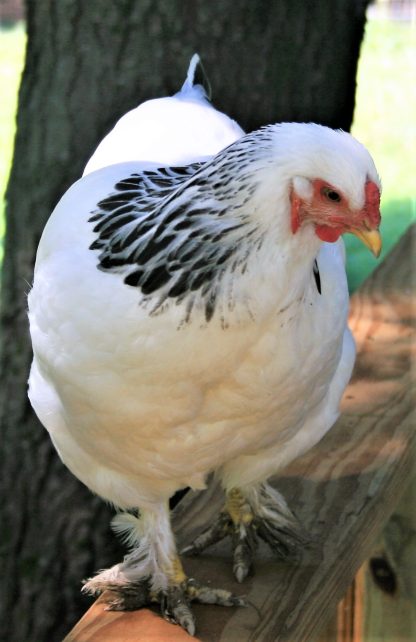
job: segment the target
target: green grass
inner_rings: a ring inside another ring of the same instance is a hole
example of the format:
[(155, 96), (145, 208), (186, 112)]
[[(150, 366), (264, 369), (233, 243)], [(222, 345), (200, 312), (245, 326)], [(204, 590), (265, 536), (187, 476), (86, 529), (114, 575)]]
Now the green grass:
[[(414, 78), (415, 36), (414, 28), (408, 23), (373, 20), (368, 23), (359, 66), (356, 110), (352, 133), (369, 148), (376, 162), (383, 184), (382, 209), (382, 226), (383, 246), (382, 259), (416, 216), (415, 190), (414, 186), (415, 164), (413, 159), (416, 139), (416, 86)], [(25, 37), (23, 26), (18, 24), (15, 28), (0, 30), (0, 85), (1, 89), (0, 120), (0, 240), (4, 234), (3, 200), (12, 157), (18, 85), (24, 57)], [(354, 237), (346, 235), (348, 258), (347, 267), (351, 290), (355, 289), (374, 268), (378, 263), (363, 245)]]
[(23, 24), (19, 24), (9, 29), (4, 28), (0, 30), (0, 86), (1, 90), (0, 111), (0, 262), (2, 257), (2, 249), (4, 233), (4, 195), (9, 175), (13, 151), (13, 143), (15, 132), (15, 116), (17, 108), (17, 98), (21, 72), (23, 68), (25, 46), (26, 38)]

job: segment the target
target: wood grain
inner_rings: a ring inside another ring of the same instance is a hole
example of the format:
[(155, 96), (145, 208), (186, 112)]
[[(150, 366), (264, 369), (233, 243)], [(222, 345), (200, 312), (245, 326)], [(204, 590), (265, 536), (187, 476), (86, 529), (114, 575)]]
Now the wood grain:
[[(377, 642), (413, 642), (416, 638), (416, 475), (414, 475), (402, 499), (385, 527), (369, 562), (365, 564), (362, 570), (363, 580), (363, 595), (362, 610), (364, 615), (361, 628), (363, 640), (377, 640)], [(386, 561), (394, 579), (394, 585), (382, 575), (378, 581), (372, 566), (372, 561)]]
[(335, 616), (322, 632), (316, 642), (413, 642), (416, 637), (416, 476), (414, 475), (401, 499), (379, 537), (368, 560), (362, 565), (344, 597), (339, 604)]
[[(296, 564), (277, 561), (264, 545), (259, 547), (254, 575), (241, 586), (232, 580), (229, 544), (218, 544), (199, 558), (184, 559), (184, 565), (189, 575), (247, 596), (249, 607), (234, 609), (195, 605), (198, 638), (204, 642), (309, 642), (316, 640), (350, 585), (357, 571), (371, 552), (375, 542), (411, 476), (415, 444), (414, 381), (412, 377), (412, 358), (415, 318), (415, 276), (411, 270), (412, 247), (416, 226), (409, 230), (386, 260), (352, 298), (350, 324), (355, 336), (359, 353), (354, 376), (344, 396), (342, 416), (327, 436), (309, 453), (292, 464), (275, 483), (312, 537), (313, 544)], [(213, 482), (206, 491), (188, 494), (175, 510), (174, 524), (180, 544), (188, 543), (200, 529), (214, 518), (222, 503), (221, 493)], [(110, 615), (95, 606), (83, 618), (87, 625), (94, 624), (96, 637), (81, 637), (72, 632), (66, 642), (90, 642), (107, 639), (98, 634), (108, 625)], [(140, 630), (141, 612), (119, 616), (120, 627), (126, 617), (136, 633)], [(129, 640), (114, 629), (112, 641)]]

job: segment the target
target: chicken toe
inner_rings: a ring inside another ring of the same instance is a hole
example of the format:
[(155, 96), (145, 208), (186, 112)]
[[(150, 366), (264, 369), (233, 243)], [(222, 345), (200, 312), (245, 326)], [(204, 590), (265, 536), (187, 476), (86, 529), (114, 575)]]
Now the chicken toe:
[(275, 554), (284, 559), (297, 557), (299, 549), (304, 548), (309, 542), (309, 538), (287, 506), (282, 496), (267, 484), (263, 484), (258, 487), (242, 490), (234, 487), (226, 493), (226, 502), (216, 521), (205, 530), (182, 550), (182, 554), (193, 555), (200, 554), (203, 550), (229, 536), (231, 537), (233, 550), (233, 573), (238, 582), (242, 582), (249, 574), (252, 568), (253, 558), (258, 545), (259, 538), (266, 542)]

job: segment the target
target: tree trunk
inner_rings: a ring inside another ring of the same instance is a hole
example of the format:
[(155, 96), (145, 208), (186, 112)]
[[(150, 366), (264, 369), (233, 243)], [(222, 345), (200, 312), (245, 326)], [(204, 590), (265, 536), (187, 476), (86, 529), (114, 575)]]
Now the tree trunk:
[(96, 145), (119, 116), (143, 100), (173, 93), (181, 87), (192, 52), (199, 51), (212, 84), (214, 104), (235, 118), (248, 130), (279, 120), (312, 120), (348, 130), (353, 112), (356, 67), (368, 0), (329, 0), (318, 2), (299, 0), (266, 1), (234, 0), (211, 1), (197, 0), (125, 0), (86, 3), (82, 0), (27, 0), (28, 47), (20, 95), (15, 155), (7, 197), (7, 229), (1, 291), (0, 424), (2, 435), (0, 501), (3, 511), (0, 535), (2, 561), (0, 619), (0, 638), (9, 642), (53, 642), (61, 639), (88, 603), (79, 595), (80, 581), (96, 569), (111, 564), (120, 553), (109, 531), (110, 510), (67, 472), (53, 450), (48, 437), (35, 418), (26, 396), (26, 384), (31, 357), (26, 316), (26, 294), (30, 287), (36, 248), (43, 226), (60, 196), (79, 175)]

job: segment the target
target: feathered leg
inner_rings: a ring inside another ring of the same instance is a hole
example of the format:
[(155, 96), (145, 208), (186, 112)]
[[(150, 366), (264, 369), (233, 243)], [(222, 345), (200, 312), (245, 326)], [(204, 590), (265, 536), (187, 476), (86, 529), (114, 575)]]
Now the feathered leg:
[(138, 516), (126, 512), (118, 514), (114, 519), (112, 525), (114, 529), (130, 547), (131, 551), (121, 563), (102, 571), (84, 583), (83, 591), (96, 595), (108, 590), (111, 594), (107, 610), (135, 610), (142, 607), (147, 603), (156, 602), (160, 603), (163, 617), (171, 622), (178, 623), (192, 636), (195, 631), (195, 621), (190, 606), (191, 601), (228, 606), (237, 606), (244, 605), (244, 600), (236, 597), (228, 591), (201, 586), (195, 579), (186, 578), (176, 547), (170, 523), (169, 511), (167, 504), (154, 511), (140, 511)]
[(237, 581), (242, 582), (251, 570), (253, 556), (258, 544), (258, 537), (264, 540), (280, 558), (294, 557), (299, 546), (304, 546), (308, 540), (297, 520), (288, 507), (282, 495), (266, 483), (254, 486), (248, 486), (243, 489), (233, 488), (226, 490), (226, 499), (224, 507), (215, 523), (203, 532), (188, 546), (181, 552), (185, 554), (197, 554), (209, 546), (221, 540), (228, 535), (232, 537), (233, 553), (233, 571)]

